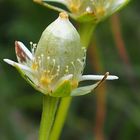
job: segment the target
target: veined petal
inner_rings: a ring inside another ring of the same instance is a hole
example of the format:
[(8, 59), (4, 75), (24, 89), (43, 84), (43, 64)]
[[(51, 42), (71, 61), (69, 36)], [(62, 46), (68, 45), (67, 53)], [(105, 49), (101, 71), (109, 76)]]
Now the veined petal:
[[(93, 80), (100, 80), (105, 76), (103, 75), (83, 75), (82, 77), (81, 75), (80, 81)], [(120, 77), (118, 77), (114, 75), (108, 75), (106, 79), (107, 80), (116, 80)]]
[(70, 95), (73, 96), (78, 96), (85, 95), (89, 93), (93, 90), (98, 86), (98, 82), (92, 85), (80, 87), (73, 90)]
[(100, 81), (95, 83), (95, 84), (87, 86), (80, 87), (76, 89), (75, 89), (71, 92), (71, 96), (78, 96), (85, 95), (89, 93), (93, 90), (100, 86), (107, 78), (109, 73), (107, 72), (102, 78)]
[(67, 80), (67, 81), (71, 79), (73, 76), (73, 74), (69, 74), (65, 76), (64, 76), (57, 81), (54, 87), (54, 89), (56, 89), (58, 85), (59, 86), (62, 82)]
[(115, 9), (116, 7), (116, 10), (120, 9), (122, 7), (127, 4), (130, 0), (115, 0), (112, 6), (112, 9)]
[(32, 70), (28, 67), (27, 66), (13, 61), (9, 59), (3, 59), (5, 62), (15, 67), (19, 67), (20, 69), (25, 70), (29, 72), (32, 72)]
[(19, 41), (15, 41), (15, 49), (17, 58), (19, 63), (26, 63), (28, 59), (29, 60), (32, 60), (33, 58), (33, 56), (31, 52), (27, 49), (23, 43)]
[(67, 75), (62, 77), (58, 82), (60, 82), (66, 80), (70, 80), (73, 76), (73, 74), (69, 74)]
[(8, 59), (4, 59), (5, 62), (15, 67), (24, 79), (34, 88), (39, 91), (43, 91), (44, 90), (40, 88), (37, 84), (37, 79), (34, 77), (31, 69), (25, 65), (20, 64)]
[(111, 15), (122, 8), (123, 7), (131, 0), (116, 0), (112, 1), (112, 2), (109, 6), (109, 1), (107, 5), (106, 3), (106, 9), (107, 11), (106, 16), (110, 16)]

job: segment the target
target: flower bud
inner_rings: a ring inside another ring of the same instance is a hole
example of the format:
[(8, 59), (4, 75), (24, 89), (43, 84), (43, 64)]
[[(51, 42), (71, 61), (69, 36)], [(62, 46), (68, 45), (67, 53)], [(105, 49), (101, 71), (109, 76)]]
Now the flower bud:
[[(66, 6), (69, 10), (70, 12), (68, 13), (72, 16), (71, 17), (78, 21), (83, 22), (94, 22), (96, 23), (111, 15), (121, 8), (129, 2), (129, 0), (45, 0), (41, 1), (37, 0), (34, 2), (37, 2), (43, 5), (53, 9), (55, 10), (62, 11), (63, 9), (57, 7), (49, 4), (49, 2), (55, 2), (60, 3)], [(45, 3), (46, 2), (48, 3)]]
[[(62, 12), (56, 20), (48, 26), (42, 34), (38, 44), (34, 44), (31, 42), (32, 51), (30, 52), (25, 46), (22, 42), (18, 41), (15, 42), (15, 49), (18, 63), (13, 61), (9, 59), (4, 59), (5, 62), (15, 67), (20, 73), (23, 78), (31, 85), (37, 90), (45, 94), (55, 97), (78, 96), (87, 94), (91, 92), (92, 90), (97, 88), (102, 83), (106, 80), (114, 80), (119, 78), (110, 74), (110, 77), (108, 72), (104, 75), (82, 75), (84, 67), (85, 61), (85, 49), (80, 42), (80, 38), (78, 33), (74, 27), (70, 22), (66, 13)], [(100, 80), (100, 81), (88, 86), (78, 87), (78, 83), (82, 81), (86, 81), (87, 80)]]
[[(80, 38), (78, 33), (74, 27), (70, 22), (68, 18), (68, 16), (65, 12), (61, 12), (63, 13), (60, 13), (58, 18), (44, 30), (37, 46), (35, 53), (35, 59), (33, 65), (33, 69), (35, 65), (37, 69), (36, 70), (38, 74), (39, 72), (39, 78), (40, 85), (44, 88), (48, 86), (52, 89), (54, 85), (58, 82), (58, 80), (67, 75), (72, 75), (72, 76), (71, 80), (74, 82), (78, 83), (78, 80), (82, 73), (84, 66), (85, 54), (85, 50), (82, 46), (80, 42)], [(74, 85), (77, 86), (77, 84)]]

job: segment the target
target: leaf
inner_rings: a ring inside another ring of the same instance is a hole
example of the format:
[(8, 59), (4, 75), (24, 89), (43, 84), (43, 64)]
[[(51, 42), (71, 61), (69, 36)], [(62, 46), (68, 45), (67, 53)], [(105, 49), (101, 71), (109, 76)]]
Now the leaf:
[(71, 90), (71, 85), (69, 80), (66, 80), (62, 82), (61, 83), (59, 86), (58, 85), (55, 91), (51, 93), (51, 95), (49, 96), (58, 97), (63, 97), (70, 96)]

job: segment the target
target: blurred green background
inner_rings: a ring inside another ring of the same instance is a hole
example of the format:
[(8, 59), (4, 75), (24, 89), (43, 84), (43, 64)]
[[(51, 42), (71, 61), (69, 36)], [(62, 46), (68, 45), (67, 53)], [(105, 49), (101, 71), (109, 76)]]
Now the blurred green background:
[[(129, 3), (129, 5), (122, 10), (116, 15), (106, 20), (98, 25), (94, 34), (91, 45), (88, 52), (87, 63), (84, 73), (100, 74), (108, 71), (112, 74), (118, 75), (120, 78), (116, 81), (107, 81), (105, 87), (95, 91), (94, 94), (74, 98), (60, 139), (63, 140), (104, 140), (102, 139), (111, 140), (140, 140), (140, 1), (134, 0)], [(16, 60), (14, 49), (14, 40), (21, 40), (26, 46), (30, 46), (28, 42), (32, 41), (37, 44), (42, 32), (46, 27), (46, 26), (57, 18), (58, 13), (36, 4), (29, 0), (19, 1), (21, 0), (0, 0), (0, 140), (37, 140), (39, 124), (41, 115), (42, 95), (36, 91), (25, 82), (14, 68), (3, 62), (3, 58), (8, 58)], [(104, 107), (99, 108), (100, 104)], [(100, 95), (98, 98), (98, 91)]]

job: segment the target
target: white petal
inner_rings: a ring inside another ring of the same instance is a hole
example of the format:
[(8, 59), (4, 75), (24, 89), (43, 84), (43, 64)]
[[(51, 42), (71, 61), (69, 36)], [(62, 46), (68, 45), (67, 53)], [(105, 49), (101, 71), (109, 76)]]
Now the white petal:
[(69, 75), (64, 76), (59, 79), (54, 86), (54, 88), (58, 86), (60, 84), (61, 84), (62, 81), (69, 80), (73, 77), (73, 74), (69, 74)]
[(109, 72), (106, 72), (105, 74), (100, 81), (95, 83), (95, 84), (87, 86), (80, 87), (75, 89), (71, 92), (71, 96), (79, 96), (84, 95), (90, 93), (90, 92), (98, 87), (105, 81), (109, 74)]
[[(83, 75), (80, 80), (80, 81), (89, 80), (103, 80), (101, 79), (105, 76), (103, 75)], [(114, 80), (118, 79), (118, 77), (113, 75), (108, 75), (110, 76), (107, 76), (106, 80)]]
[(65, 80), (70, 80), (73, 76), (73, 74), (68, 74), (70, 75), (63, 76), (63, 77), (59, 79), (57, 83), (59, 83)]
[(25, 70), (31, 72), (33, 71), (28, 67), (25, 65), (20, 64), (9, 59), (3, 59), (5, 62), (15, 67), (16, 66), (23, 70)]
[(23, 51), (29, 58), (31, 61), (33, 59), (33, 55), (32, 54), (25, 46), (22, 42), (18, 41), (17, 42), (19, 46), (20, 46)]
[(107, 11), (109, 15), (112, 14), (120, 9), (124, 6), (130, 1), (128, 0), (114, 0), (113, 2), (112, 0), (112, 4), (109, 4), (110, 2), (108, 2), (108, 7), (107, 5), (106, 8), (108, 8)]

